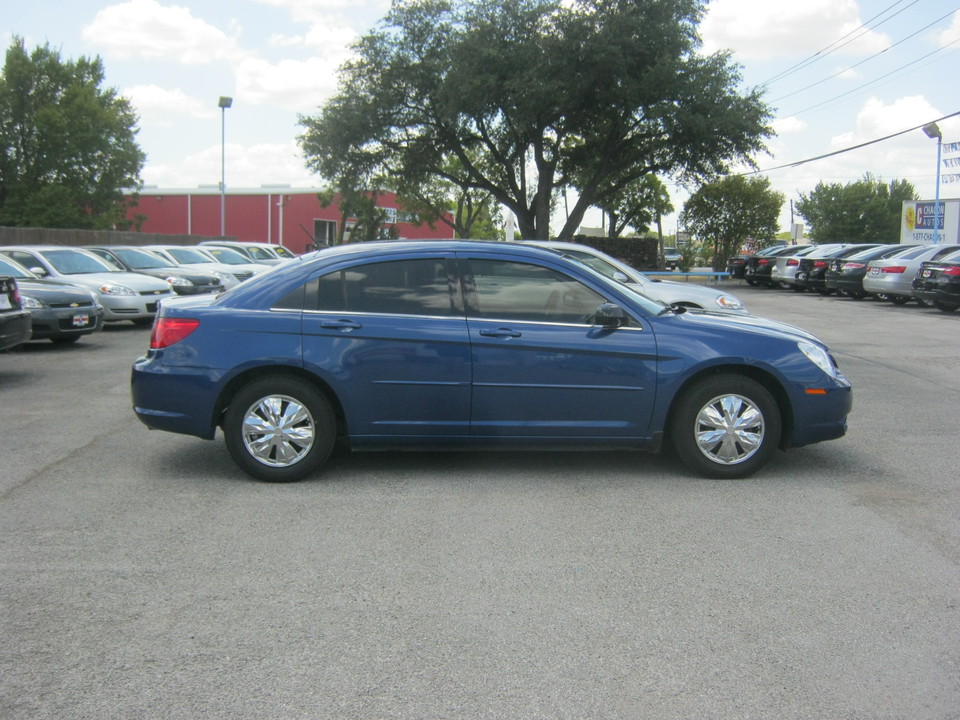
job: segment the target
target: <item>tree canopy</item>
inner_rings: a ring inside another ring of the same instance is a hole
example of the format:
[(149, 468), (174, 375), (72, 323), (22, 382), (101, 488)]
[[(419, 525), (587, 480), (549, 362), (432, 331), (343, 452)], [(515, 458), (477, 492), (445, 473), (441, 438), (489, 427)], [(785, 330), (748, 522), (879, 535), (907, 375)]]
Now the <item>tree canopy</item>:
[(111, 228), (122, 220), (123, 188), (138, 187), (145, 156), (135, 141), (138, 120), (128, 100), (117, 95), (114, 89), (103, 89), (104, 71), (100, 58), (62, 61), (59, 52), (46, 45), (28, 53), (22, 38), (15, 37), (7, 51), (0, 83), (0, 225), (64, 228)]
[(711, 177), (762, 149), (770, 114), (757, 91), (739, 92), (740, 73), (727, 54), (700, 55), (697, 28), (704, 11), (704, 0), (398, 0), (377, 28), (357, 41), (355, 58), (341, 68), (338, 92), (313, 117), (301, 117), (301, 144), (308, 166), (341, 190), (344, 178), (373, 187), (401, 181), (407, 189), (440, 177), (459, 189), (474, 189), (492, 196), (515, 214), (523, 237), (548, 238), (551, 212), (558, 191), (573, 187), (579, 195), (559, 236), (571, 237), (589, 206), (608, 204), (624, 188), (646, 174), (669, 175), (687, 180)]
[(912, 184), (905, 180), (895, 180), (887, 183), (867, 173), (862, 179), (845, 185), (821, 182), (808, 194), (801, 194), (796, 206), (796, 211), (810, 226), (809, 235), (815, 242), (882, 243), (899, 243), (902, 202), (918, 200), (918, 196)]
[(769, 179), (762, 177), (746, 177), (739, 175), (732, 175), (702, 186), (685, 203), (680, 219), (684, 227), (705, 243), (713, 246), (713, 270), (720, 270), (724, 268), (729, 257), (737, 252), (741, 244), (750, 237), (760, 240), (773, 238), (778, 232), (780, 211), (785, 200), (784, 195), (771, 189)]

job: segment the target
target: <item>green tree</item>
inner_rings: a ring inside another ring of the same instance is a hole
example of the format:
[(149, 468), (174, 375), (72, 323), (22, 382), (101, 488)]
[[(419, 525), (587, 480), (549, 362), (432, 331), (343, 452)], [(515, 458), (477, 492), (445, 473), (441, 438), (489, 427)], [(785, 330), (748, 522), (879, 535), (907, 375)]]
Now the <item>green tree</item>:
[(623, 187), (613, 196), (598, 202), (598, 206), (606, 213), (609, 220), (609, 235), (613, 238), (619, 237), (628, 227), (641, 234), (649, 231), (652, 224), (656, 223), (660, 233), (660, 219), (674, 211), (666, 186), (656, 175), (648, 174), (640, 177)]
[(104, 71), (100, 58), (62, 61), (58, 52), (45, 45), (28, 53), (22, 38), (15, 37), (6, 53), (0, 84), (0, 225), (69, 228), (112, 228), (123, 222), (123, 188), (139, 187), (145, 156), (135, 141), (138, 119), (128, 100), (117, 95), (114, 89), (103, 89)]
[(705, 247), (712, 247), (713, 269), (720, 270), (724, 268), (729, 257), (737, 252), (741, 244), (750, 237), (763, 241), (774, 237), (778, 230), (778, 218), (785, 199), (782, 193), (771, 190), (769, 179), (734, 175), (701, 186), (685, 203), (680, 219), (683, 226), (702, 242)]
[(810, 236), (816, 243), (833, 242), (866, 243), (898, 243), (900, 236), (902, 202), (919, 200), (913, 185), (905, 180), (895, 180), (887, 183), (867, 173), (862, 179), (845, 185), (837, 183), (826, 184), (821, 181), (810, 194), (801, 193), (795, 210), (810, 226)]
[(354, 58), (341, 68), (339, 91), (314, 117), (301, 117), (301, 146), (309, 166), (328, 179), (358, 172), (344, 168), (363, 167), (367, 181), (404, 175), (412, 185), (427, 176), (438, 176), (461, 188), (473, 188), (489, 194), (516, 215), (522, 237), (548, 238), (551, 212), (558, 191), (575, 187), (579, 196), (558, 236), (571, 238), (589, 206), (647, 174), (671, 174), (688, 179), (709, 177), (762, 149), (770, 114), (756, 91), (739, 94), (740, 72), (725, 53), (700, 56), (697, 28), (704, 12), (705, 0), (412, 0), (395, 4), (378, 28), (357, 41)]

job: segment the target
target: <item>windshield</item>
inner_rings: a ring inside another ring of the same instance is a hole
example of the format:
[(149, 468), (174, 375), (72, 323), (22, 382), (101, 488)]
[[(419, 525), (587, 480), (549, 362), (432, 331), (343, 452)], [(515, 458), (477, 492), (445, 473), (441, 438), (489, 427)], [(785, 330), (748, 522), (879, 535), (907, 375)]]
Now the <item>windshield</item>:
[(219, 247), (208, 246), (203, 248), (218, 261), (227, 264), (235, 265), (244, 264), (249, 264), (250, 260), (238, 252), (230, 249)]
[(182, 247), (169, 247), (164, 250), (179, 263), (185, 264), (196, 263), (209, 263), (213, 262), (211, 258), (203, 253), (192, 248)]
[(138, 270), (147, 269), (165, 268), (174, 267), (170, 263), (153, 254), (143, 250), (126, 248), (114, 248), (113, 251), (125, 264), (134, 269)]
[(4, 256), (0, 256), (0, 275), (5, 275), (12, 276), (18, 279), (37, 279), (39, 277), (14, 261)]
[(40, 254), (60, 273), (66, 275), (111, 272), (118, 272), (103, 260), (91, 254), (77, 250), (69, 249), (57, 249), (55, 250), (43, 250)]
[(272, 262), (276, 262), (277, 256), (269, 251), (268, 249), (255, 246), (251, 246), (245, 249), (254, 260), (264, 260)]
[(275, 253), (280, 257), (284, 259), (295, 259), (297, 256), (292, 252), (282, 246), (276, 246), (272, 248)]

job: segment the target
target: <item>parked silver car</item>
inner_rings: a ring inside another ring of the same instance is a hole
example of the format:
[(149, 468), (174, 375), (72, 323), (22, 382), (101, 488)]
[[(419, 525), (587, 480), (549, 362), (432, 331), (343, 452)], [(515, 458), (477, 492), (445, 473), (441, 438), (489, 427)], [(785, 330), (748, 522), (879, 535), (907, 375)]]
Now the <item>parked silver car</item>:
[(242, 257), (236, 263), (229, 263), (217, 259), (201, 248), (194, 246), (168, 245), (150, 245), (143, 248), (157, 253), (166, 259), (180, 266), (195, 269), (215, 272), (224, 276), (224, 289), (229, 289), (269, 268), (271, 266), (247, 263)]
[(129, 320), (137, 324), (152, 324), (160, 302), (174, 295), (171, 286), (165, 281), (147, 275), (116, 270), (94, 254), (78, 248), (48, 245), (32, 246), (10, 246), (0, 247), (0, 253), (11, 258), (38, 276), (92, 290), (105, 311), (103, 320), (110, 322)]
[(915, 298), (912, 285), (917, 272), (924, 261), (937, 259), (956, 250), (959, 246), (955, 244), (929, 244), (920, 246), (911, 246), (896, 254), (886, 258), (869, 262), (863, 282), (864, 290), (881, 299), (885, 299), (897, 304), (904, 304)]
[(554, 250), (579, 261), (607, 277), (626, 284), (647, 297), (658, 301), (666, 305), (674, 305), (740, 314), (749, 314), (741, 300), (733, 295), (714, 288), (704, 286), (697, 283), (666, 281), (649, 277), (627, 264), (590, 246), (580, 244), (555, 241), (525, 241), (522, 243)]
[(771, 283), (784, 289), (792, 289), (796, 283), (796, 275), (800, 267), (800, 260), (806, 255), (831, 248), (840, 248), (843, 244), (810, 245), (799, 248), (794, 253), (776, 257), (776, 263), (771, 271)]

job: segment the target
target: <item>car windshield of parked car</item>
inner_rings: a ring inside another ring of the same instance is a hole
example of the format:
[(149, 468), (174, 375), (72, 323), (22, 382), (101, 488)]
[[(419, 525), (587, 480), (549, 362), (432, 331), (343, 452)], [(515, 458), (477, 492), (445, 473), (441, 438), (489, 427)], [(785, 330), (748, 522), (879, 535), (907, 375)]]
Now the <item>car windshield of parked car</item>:
[(19, 280), (30, 280), (37, 279), (39, 277), (11, 259), (4, 256), (0, 256), (0, 276), (11, 276)]
[(175, 248), (170, 247), (164, 249), (166, 253), (173, 257), (178, 263), (186, 264), (199, 263), (210, 263), (214, 261), (202, 252), (189, 247)]
[(167, 268), (174, 267), (172, 264), (152, 253), (138, 249), (124, 248), (116, 248), (112, 250), (126, 265), (136, 270)]
[(251, 260), (235, 250), (219, 247), (208, 246), (203, 249), (220, 262), (233, 265), (250, 264)]
[(278, 245), (272, 248), (276, 255), (284, 259), (295, 259), (297, 256), (286, 248)]
[(78, 250), (68, 249), (55, 249), (53, 250), (45, 250), (40, 253), (59, 273), (66, 275), (113, 272), (119, 271), (96, 256)]
[(583, 251), (564, 249), (560, 251), (563, 256), (577, 260), (583, 264), (610, 279), (618, 280), (617, 274), (626, 275), (629, 281), (635, 280), (629, 273), (602, 258)]
[(960, 260), (960, 249), (954, 249), (953, 252), (943, 256), (939, 259), (943, 261), (950, 261), (952, 262)]
[(256, 246), (251, 246), (244, 248), (255, 261), (262, 261), (275, 262), (277, 257), (267, 249)]

